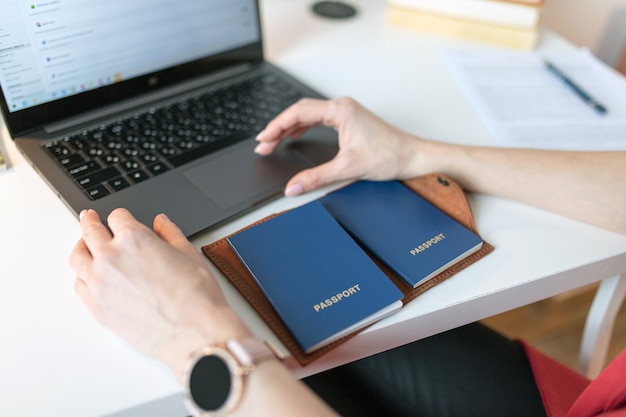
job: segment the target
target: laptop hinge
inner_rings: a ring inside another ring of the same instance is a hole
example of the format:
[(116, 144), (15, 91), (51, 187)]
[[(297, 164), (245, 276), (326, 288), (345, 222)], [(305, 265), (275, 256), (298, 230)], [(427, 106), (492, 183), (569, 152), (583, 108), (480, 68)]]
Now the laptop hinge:
[(242, 64), (218, 72), (214, 74), (189, 81), (151, 93), (146, 94), (140, 97), (107, 106), (97, 110), (92, 111), (44, 126), (44, 132), (52, 134), (84, 124), (92, 123), (92, 122), (103, 119), (122, 112), (126, 112), (134, 108), (145, 106), (151, 103), (181, 94), (186, 93), (215, 82), (234, 76), (238, 75), (250, 70), (253, 64)]

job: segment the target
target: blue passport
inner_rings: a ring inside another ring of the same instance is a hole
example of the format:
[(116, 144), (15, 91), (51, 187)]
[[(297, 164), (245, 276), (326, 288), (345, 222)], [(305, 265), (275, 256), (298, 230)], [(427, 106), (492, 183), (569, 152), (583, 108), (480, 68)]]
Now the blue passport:
[(321, 199), (322, 204), (343, 227), (358, 241), (382, 262), (413, 287), (420, 285), (480, 249), (483, 243), (482, 239), (476, 234), (398, 181), (379, 182), (367, 181), (359, 181), (330, 193)]
[(263, 223), (242, 231), (228, 238), (228, 242), (255, 280), (304, 351), (309, 353), (368, 325), (392, 313), (401, 308), (403, 294), (386, 276), (317, 200), (284, 213)]

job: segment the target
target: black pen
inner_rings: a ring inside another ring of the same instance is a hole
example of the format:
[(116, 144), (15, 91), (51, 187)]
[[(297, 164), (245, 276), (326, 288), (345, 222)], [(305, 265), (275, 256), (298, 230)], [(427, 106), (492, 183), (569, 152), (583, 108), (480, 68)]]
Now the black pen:
[(549, 71), (561, 80), (580, 98), (588, 105), (592, 108), (599, 113), (603, 115), (607, 113), (607, 108), (596, 100), (562, 72), (561, 70), (548, 61), (544, 60), (544, 64)]

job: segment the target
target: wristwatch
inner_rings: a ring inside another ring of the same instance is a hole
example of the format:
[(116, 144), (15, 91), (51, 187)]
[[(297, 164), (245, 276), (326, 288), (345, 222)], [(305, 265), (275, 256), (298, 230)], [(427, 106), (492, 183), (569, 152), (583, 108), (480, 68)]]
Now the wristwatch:
[(251, 338), (241, 340), (231, 339), (222, 344), (205, 346), (193, 354), (182, 380), (186, 382), (185, 393), (185, 402), (188, 409), (194, 416), (209, 417), (222, 416), (235, 409), (241, 400), (245, 389), (245, 379), (262, 361), (277, 357), (267, 344), (257, 339)]

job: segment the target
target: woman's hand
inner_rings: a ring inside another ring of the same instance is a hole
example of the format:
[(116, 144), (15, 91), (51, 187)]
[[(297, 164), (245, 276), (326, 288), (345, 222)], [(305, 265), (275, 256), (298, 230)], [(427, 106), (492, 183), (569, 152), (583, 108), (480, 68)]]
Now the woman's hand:
[(222, 342), (231, 337), (249, 337), (250, 332), (229, 307), (216, 281), (201, 255), (191, 244), (177, 226), (164, 215), (156, 216), (152, 230), (141, 224), (125, 209), (117, 209), (108, 216), (109, 231), (100, 220), (96, 212), (91, 209), (81, 213), (82, 238), (77, 243), (70, 257), (70, 265), (76, 274), (75, 291), (98, 321), (115, 332), (138, 350), (168, 364), (176, 374), (180, 371), (190, 353), (205, 343)]
[(297, 138), (309, 129), (320, 124), (334, 128), (339, 134), (339, 151), (331, 161), (298, 173), (287, 184), (285, 194), (291, 196), (310, 191), (332, 183), (344, 180), (362, 179), (377, 180), (406, 179), (426, 172), (417, 172), (414, 168), (423, 166), (415, 161), (420, 155), (418, 149), (425, 141), (400, 130), (387, 123), (350, 98), (341, 98), (328, 101), (309, 99), (303, 99), (288, 108), (271, 121), (257, 137), (259, 143), (254, 151), (263, 155), (270, 154), (287, 137)]

